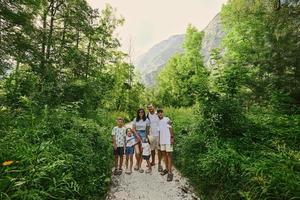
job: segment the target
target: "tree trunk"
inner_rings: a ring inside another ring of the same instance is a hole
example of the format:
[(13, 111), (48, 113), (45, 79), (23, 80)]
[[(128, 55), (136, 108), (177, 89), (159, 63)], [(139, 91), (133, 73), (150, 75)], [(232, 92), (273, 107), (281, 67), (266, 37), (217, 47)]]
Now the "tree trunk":
[(90, 63), (91, 48), (91, 42), (92, 38), (91, 40), (91, 35), (90, 33), (89, 38), (88, 46), (87, 53), (86, 67), (85, 74), (86, 79), (88, 76), (89, 67)]
[(44, 11), (42, 19), (43, 23), (42, 38), (42, 47), (41, 54), (42, 52), (41, 58), (40, 71), (44, 71), (45, 65), (45, 60), (46, 46), (46, 42), (47, 38), (46, 34), (47, 30), (46, 31), (47, 27), (47, 16), (49, 9), (49, 7)]
[(55, 9), (54, 4), (54, 0), (51, 1), (50, 15), (50, 19), (49, 32), (47, 40), (47, 49), (46, 58), (46, 62), (49, 62), (51, 50), (52, 38), (53, 31), (54, 27), (54, 18), (56, 10)]

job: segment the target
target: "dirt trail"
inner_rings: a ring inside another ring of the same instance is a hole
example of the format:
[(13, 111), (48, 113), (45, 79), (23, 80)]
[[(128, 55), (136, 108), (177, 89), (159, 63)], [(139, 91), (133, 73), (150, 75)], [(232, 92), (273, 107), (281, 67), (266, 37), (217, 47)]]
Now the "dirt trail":
[[(166, 176), (161, 176), (158, 171), (156, 164), (152, 169), (152, 174), (140, 173), (135, 171), (130, 175), (124, 174), (125, 165), (124, 165), (122, 174), (117, 176), (113, 175), (112, 180), (112, 184), (108, 195), (107, 200), (137, 200), (135, 199), (144, 200), (180, 200), (184, 199), (189, 200), (194, 200), (199, 199), (192, 191), (192, 189), (185, 178), (181, 176), (179, 172), (175, 168), (173, 172), (174, 176), (173, 182), (167, 182)], [(142, 169), (146, 169), (146, 163), (147, 162), (143, 161)]]

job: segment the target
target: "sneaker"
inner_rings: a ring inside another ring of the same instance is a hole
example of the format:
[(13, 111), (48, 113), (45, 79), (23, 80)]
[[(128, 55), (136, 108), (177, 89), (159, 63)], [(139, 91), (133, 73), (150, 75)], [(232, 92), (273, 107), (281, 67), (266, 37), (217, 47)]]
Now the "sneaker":
[(134, 168), (135, 171), (138, 171), (139, 169), (138, 165), (137, 167), (136, 165)]
[(151, 173), (153, 171), (150, 169), (148, 169), (144, 172), (147, 173)]
[(113, 173), (114, 175), (118, 175), (119, 173), (119, 172), (116, 168)]
[(158, 167), (158, 172), (162, 172), (163, 170), (163, 168), (160, 164)]
[(131, 175), (131, 171), (128, 169), (126, 169), (125, 173), (129, 175), (130, 173)]
[(168, 173), (167, 180), (169, 182), (173, 180), (173, 174), (172, 173)]
[(122, 169), (119, 169), (118, 174), (119, 175), (123, 174), (122, 173)]
[(162, 176), (163, 176), (167, 174), (168, 172), (168, 170), (166, 169), (164, 170), (160, 173)]

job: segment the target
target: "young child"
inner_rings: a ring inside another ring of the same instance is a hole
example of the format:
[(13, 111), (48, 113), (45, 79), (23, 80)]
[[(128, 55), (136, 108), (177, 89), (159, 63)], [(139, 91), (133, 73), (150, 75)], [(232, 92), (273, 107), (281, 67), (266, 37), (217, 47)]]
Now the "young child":
[(126, 129), (124, 126), (124, 119), (120, 117), (118, 117), (116, 121), (117, 122), (117, 126), (114, 127), (112, 131), (113, 141), (114, 150), (115, 162), (115, 166), (114, 175), (121, 175), (122, 173), (123, 158), (125, 146), (126, 133)]
[(148, 168), (146, 171), (146, 173), (151, 173), (152, 171), (151, 164), (149, 160), (150, 160), (151, 150), (148, 138), (144, 140), (142, 144), (142, 156), (144, 160), (146, 160)]
[[(133, 132), (131, 128), (127, 128), (126, 131), (126, 152), (125, 150), (126, 158), (126, 169), (125, 173), (127, 174), (131, 174), (132, 173), (133, 159), (134, 149), (134, 145), (137, 143)], [(129, 165), (129, 169), (128, 166), (128, 161), (130, 162)]]

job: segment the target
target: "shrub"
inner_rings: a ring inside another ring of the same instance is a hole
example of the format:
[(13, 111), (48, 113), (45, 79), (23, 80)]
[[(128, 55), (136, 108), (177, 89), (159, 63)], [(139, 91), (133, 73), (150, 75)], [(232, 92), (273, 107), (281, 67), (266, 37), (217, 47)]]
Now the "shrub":
[(44, 108), (42, 114), (37, 114), (26, 111), (21, 111), (18, 113), (10, 113), (13, 119), (10, 124), (6, 124), (6, 130), (0, 138), (0, 163), (9, 160), (14, 161), (9, 165), (0, 167), (0, 183), (1, 199), (49, 199), (53, 198), (64, 199), (104, 199), (110, 181), (111, 157), (111, 152), (109, 136), (110, 131), (104, 126), (100, 126), (93, 120), (79, 117), (74, 108), (70, 105), (52, 109)]
[[(199, 117), (192, 109), (165, 109), (170, 116), (172, 116), (175, 132), (174, 163), (183, 174), (188, 177), (196, 190), (203, 199), (294, 199), (300, 197), (300, 166), (299, 162), (300, 156), (299, 150), (300, 122), (300, 115), (289, 116), (276, 113), (268, 112), (264, 109), (258, 108), (247, 113), (238, 137), (217, 132), (222, 128), (222, 124), (217, 128), (211, 128), (207, 123), (202, 121), (208, 120)], [(225, 129), (230, 125), (224, 124)], [(216, 109), (220, 108), (216, 105)]]

